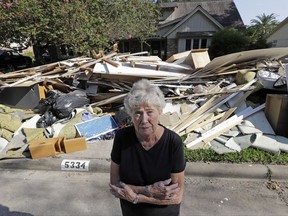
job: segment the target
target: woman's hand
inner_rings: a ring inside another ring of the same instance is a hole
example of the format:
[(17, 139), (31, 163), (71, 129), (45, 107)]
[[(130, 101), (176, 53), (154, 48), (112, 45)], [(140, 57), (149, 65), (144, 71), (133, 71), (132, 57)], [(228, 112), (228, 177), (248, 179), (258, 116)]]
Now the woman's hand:
[(164, 200), (165, 199), (167, 200), (172, 199), (180, 192), (180, 188), (178, 185), (178, 183), (171, 184), (171, 178), (164, 181), (160, 181), (152, 184), (147, 187), (147, 195), (148, 193), (150, 197), (151, 196), (155, 198)]
[(110, 188), (110, 191), (115, 197), (126, 200), (130, 202), (133, 202), (135, 199), (137, 195), (128, 185), (122, 182), (118, 182), (120, 183), (116, 185), (109, 184)]

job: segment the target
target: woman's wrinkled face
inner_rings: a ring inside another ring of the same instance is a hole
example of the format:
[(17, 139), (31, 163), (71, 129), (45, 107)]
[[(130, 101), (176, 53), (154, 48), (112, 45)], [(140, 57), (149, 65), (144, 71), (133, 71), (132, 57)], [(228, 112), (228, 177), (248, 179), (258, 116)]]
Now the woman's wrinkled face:
[(141, 136), (147, 136), (153, 134), (156, 130), (157, 126), (159, 122), (159, 119), (160, 113), (158, 108), (154, 106), (142, 105), (135, 108), (132, 114), (132, 120), (137, 133)]

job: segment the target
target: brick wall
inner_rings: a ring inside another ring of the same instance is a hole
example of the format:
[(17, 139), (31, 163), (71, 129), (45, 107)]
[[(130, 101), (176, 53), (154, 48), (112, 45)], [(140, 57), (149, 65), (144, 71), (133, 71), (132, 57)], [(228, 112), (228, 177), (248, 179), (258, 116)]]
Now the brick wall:
[(174, 54), (178, 53), (178, 48), (177, 39), (167, 39), (167, 56), (168, 58)]

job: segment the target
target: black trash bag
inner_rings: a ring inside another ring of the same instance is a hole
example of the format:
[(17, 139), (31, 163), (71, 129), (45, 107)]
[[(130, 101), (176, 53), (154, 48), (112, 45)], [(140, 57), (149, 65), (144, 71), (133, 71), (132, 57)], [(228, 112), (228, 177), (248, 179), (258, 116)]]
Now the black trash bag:
[(42, 115), (44, 114), (52, 108), (52, 106), (55, 102), (57, 97), (61, 94), (63, 93), (60, 93), (54, 90), (48, 90), (46, 94), (46, 98), (40, 100), (38, 105), (37, 105), (36, 109), (40, 111), (38, 112)]
[(39, 128), (45, 128), (49, 126), (50, 126), (57, 121), (56, 115), (55, 117), (51, 111), (47, 111), (36, 123), (36, 127)]
[(57, 117), (61, 119), (64, 118), (69, 117), (69, 116), (73, 110), (73, 109), (82, 107), (85, 105), (90, 103), (89, 97), (88, 99), (85, 91), (77, 90), (76, 90), (74, 91), (66, 94), (62, 94), (57, 97), (51, 109), (56, 116)]

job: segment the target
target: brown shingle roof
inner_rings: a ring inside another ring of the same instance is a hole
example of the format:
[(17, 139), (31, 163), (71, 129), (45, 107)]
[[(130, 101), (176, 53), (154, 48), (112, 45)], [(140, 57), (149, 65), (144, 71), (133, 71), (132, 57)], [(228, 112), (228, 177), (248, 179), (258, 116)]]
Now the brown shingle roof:
[[(168, 3), (163, 3), (159, 5), (162, 9), (174, 7), (174, 12), (173, 17), (176, 19), (185, 16), (192, 11), (199, 5), (205, 10), (224, 27), (233, 26), (240, 26), (244, 25), (242, 19), (236, 6), (233, 0), (193, 0), (188, 2)], [(161, 22), (164, 23), (166, 22)]]

